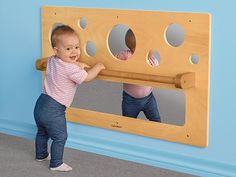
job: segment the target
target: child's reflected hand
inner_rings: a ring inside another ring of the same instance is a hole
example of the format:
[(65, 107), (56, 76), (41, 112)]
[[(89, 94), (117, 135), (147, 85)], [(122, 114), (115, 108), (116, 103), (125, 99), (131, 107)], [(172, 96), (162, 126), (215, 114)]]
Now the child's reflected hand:
[(159, 63), (157, 59), (152, 55), (148, 58), (148, 60), (149, 64), (153, 67), (159, 65)]
[(88, 68), (90, 68), (90, 66), (85, 63), (80, 62), (76, 62), (77, 65), (83, 69)]

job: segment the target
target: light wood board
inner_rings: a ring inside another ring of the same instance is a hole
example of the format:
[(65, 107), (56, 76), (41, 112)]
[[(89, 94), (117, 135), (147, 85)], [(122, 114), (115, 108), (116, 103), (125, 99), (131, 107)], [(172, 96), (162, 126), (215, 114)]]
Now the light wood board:
[[(50, 36), (53, 26), (58, 23), (69, 25), (78, 32), (82, 48), (80, 60), (91, 65), (100, 62), (104, 63), (106, 69), (117, 74), (117, 76), (107, 74), (98, 76), (98, 79), (119, 82), (127, 82), (136, 84), (147, 85), (168, 89), (181, 89), (186, 97), (185, 113), (185, 124), (180, 126), (135, 119), (109, 114), (91, 111), (72, 107), (68, 108), (66, 116), (68, 121), (135, 134), (160, 139), (202, 147), (206, 147), (208, 143), (209, 111), (209, 89), (210, 67), (210, 44), (211, 22), (211, 15), (206, 13), (167, 12), (135, 10), (101, 9), (91, 8), (63, 7), (52, 7), (46, 6), (42, 8), (42, 58), (53, 55), (53, 51), (50, 44)], [(130, 60), (124, 62), (116, 59), (111, 53), (108, 47), (108, 36), (114, 26), (119, 24), (128, 25), (133, 31), (136, 38), (136, 49)], [(156, 81), (142, 80), (124, 77), (126, 72), (132, 73), (138, 77), (140, 74), (161, 77), (175, 78), (178, 74), (187, 73), (193, 73), (194, 77), (189, 80), (194, 82), (194, 86), (187, 88), (176, 88), (176, 84), (165, 83)], [(168, 26), (173, 23), (181, 25), (184, 29), (185, 35), (184, 41), (182, 45), (178, 47), (173, 47), (168, 44), (165, 38), (165, 33)], [(151, 49), (157, 49), (161, 58), (161, 64), (157, 67), (150, 67), (146, 61), (146, 56)], [(87, 41), (93, 41), (96, 46), (96, 55), (93, 57), (88, 56), (85, 51), (85, 45)], [(192, 54), (197, 54), (200, 60), (198, 64), (193, 64), (188, 60)], [(81, 17), (85, 18), (88, 26), (83, 30), (79, 25), (79, 21)]]

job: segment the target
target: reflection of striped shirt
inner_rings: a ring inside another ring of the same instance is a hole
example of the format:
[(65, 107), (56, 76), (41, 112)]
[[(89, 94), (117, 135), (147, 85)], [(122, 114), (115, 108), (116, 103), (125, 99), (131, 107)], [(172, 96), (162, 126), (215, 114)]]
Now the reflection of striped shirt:
[(76, 92), (77, 85), (82, 83), (86, 78), (88, 74), (85, 70), (81, 68), (77, 65), (72, 63), (65, 62), (58, 58), (54, 56), (48, 58), (47, 65), (46, 73), (44, 83), (43, 93), (48, 95), (60, 103), (68, 107), (70, 106), (73, 100), (75, 92)]
[[(132, 84), (124, 83), (123, 86), (123, 90), (127, 93), (133, 97), (138, 98), (142, 98), (149, 95), (152, 92), (153, 88), (154, 87), (146, 86), (141, 86)], [(126, 60), (132, 56), (132, 54), (130, 50), (124, 50), (126, 51), (121, 51), (120, 53), (116, 55), (116, 57), (122, 60)]]

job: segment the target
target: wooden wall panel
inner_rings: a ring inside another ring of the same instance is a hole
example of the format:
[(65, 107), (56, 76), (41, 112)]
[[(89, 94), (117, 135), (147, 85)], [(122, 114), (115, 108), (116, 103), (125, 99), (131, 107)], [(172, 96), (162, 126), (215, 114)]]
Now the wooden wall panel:
[[(211, 20), (210, 14), (177, 12), (144, 11), (140, 10), (124, 10), (106, 9), (63, 7), (50, 7), (46, 6), (42, 8), (42, 58), (53, 55), (49, 40), (52, 28), (55, 24), (60, 23), (69, 25), (77, 31), (82, 45), (81, 61), (92, 65), (98, 62), (103, 62), (107, 69), (99, 75), (97, 79), (119, 82), (127, 82), (136, 84), (149, 85), (169, 89), (180, 89), (185, 93), (186, 103), (185, 122), (184, 126), (178, 126), (135, 119), (109, 114), (80, 109), (71, 107), (67, 109), (67, 120), (73, 122), (125, 132), (145, 136), (176, 142), (203, 147), (208, 146), (209, 104), (209, 89), (210, 67), (210, 42)], [(108, 36), (114, 26), (119, 24), (128, 25), (133, 31), (136, 38), (136, 48), (135, 52), (130, 59), (124, 62), (118, 60), (113, 56), (108, 48)], [(173, 47), (168, 44), (165, 38), (165, 33), (168, 26), (173, 23), (177, 23), (183, 27), (185, 34), (184, 43), (178, 47)], [(146, 62), (146, 56), (151, 49), (157, 49), (161, 57), (161, 64), (157, 67), (150, 67)], [(93, 41), (96, 45), (96, 55), (93, 57), (88, 56), (85, 51), (85, 45), (87, 41)], [(188, 60), (192, 54), (197, 54), (200, 60), (198, 64), (193, 64)], [(83, 16), (87, 22), (87, 27), (83, 29), (79, 27), (79, 20)], [(42, 62), (47, 60), (38, 60), (38, 69), (43, 66)], [(173, 82), (166, 82), (169, 80), (173, 80)], [(164, 82), (161, 81), (164, 77)]]

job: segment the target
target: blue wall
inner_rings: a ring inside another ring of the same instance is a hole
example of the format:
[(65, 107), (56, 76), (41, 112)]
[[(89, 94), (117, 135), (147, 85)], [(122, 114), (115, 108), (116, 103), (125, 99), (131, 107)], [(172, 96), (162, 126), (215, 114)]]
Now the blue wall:
[(7, 0), (9, 1), (0, 0), (0, 59), (1, 63), (0, 78), (0, 132), (33, 139), (36, 131), (32, 113), (35, 101), (41, 92), (41, 73), (35, 70), (34, 64), (36, 59), (41, 57), (41, 22), (40, 9), (42, 5), (61, 6), (73, 6), (95, 8), (135, 9), (146, 10), (169, 11), (204, 12), (208, 12), (212, 14), (212, 33), (211, 66), (210, 113), (209, 146), (206, 148), (200, 148), (148, 138), (81, 125), (72, 124), (68, 123), (69, 137), (67, 146), (82, 150), (151, 165), (179, 171), (204, 176), (236, 176), (236, 153), (235, 128), (236, 124), (235, 109), (235, 94), (232, 93), (236, 85), (236, 77), (235, 33), (236, 23), (235, 19), (236, 13), (233, 1), (212, 1), (208, 0), (202, 1), (194, 1), (184, 0), (180, 1), (166, 0), (152, 0), (148, 1), (140, 0), (119, 1), (105, 0), (95, 0), (91, 1), (83, 0), (78, 1), (72, 0), (45, 0), (37, 1), (25, 0), (19, 1)]

